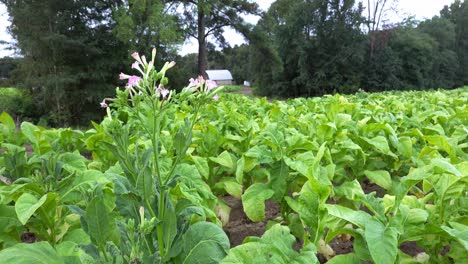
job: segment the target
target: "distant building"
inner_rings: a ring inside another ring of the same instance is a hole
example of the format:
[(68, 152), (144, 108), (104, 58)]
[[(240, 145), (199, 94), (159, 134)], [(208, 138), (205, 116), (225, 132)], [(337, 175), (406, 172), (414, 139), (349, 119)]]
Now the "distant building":
[(233, 83), (233, 79), (232, 75), (229, 70), (207, 70), (206, 72), (208, 76), (208, 79), (210, 80), (217, 81), (215, 82), (219, 85), (232, 85)]

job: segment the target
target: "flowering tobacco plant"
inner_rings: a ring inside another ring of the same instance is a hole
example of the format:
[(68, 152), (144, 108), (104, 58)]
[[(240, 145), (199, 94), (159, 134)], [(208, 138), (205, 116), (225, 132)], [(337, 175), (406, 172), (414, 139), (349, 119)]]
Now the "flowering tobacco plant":
[[(170, 262), (182, 263), (197, 255), (197, 259), (206, 256), (207, 264), (221, 260), (229, 251), (229, 241), (220, 227), (213, 223), (203, 222), (208, 217), (216, 216), (190, 195), (186, 195), (181, 190), (190, 180), (188, 164), (182, 162), (192, 140), (192, 130), (200, 117), (201, 109), (206, 104), (219, 98), (216, 94), (219, 90), (215, 82), (201, 78), (191, 79), (189, 85), (179, 93), (165, 88), (169, 82), (165, 72), (174, 66), (175, 62), (165, 63), (161, 70), (157, 71), (154, 66), (156, 52), (154, 49), (150, 61), (136, 53), (131, 54), (135, 61), (132, 66), (140, 75), (120, 74), (120, 79), (127, 81), (125, 89), (117, 89), (117, 98), (106, 98), (100, 103), (107, 111), (107, 117), (101, 124), (112, 140), (107, 146), (118, 158), (118, 166), (125, 177), (115, 177), (115, 185), (127, 186), (125, 192), (117, 195), (116, 201), (120, 206), (120, 215), (129, 220), (121, 223), (122, 228), (121, 233), (126, 233), (127, 243), (121, 247), (123, 258), (130, 262), (145, 260), (151, 263)], [(217, 237), (208, 248), (197, 249), (195, 245), (213, 236)], [(175, 115), (184, 115), (184, 121), (176, 121)], [(106, 251), (102, 245), (101, 250), (106, 257)], [(212, 222), (220, 221), (213, 217)], [(199, 255), (193, 253), (200, 249)]]

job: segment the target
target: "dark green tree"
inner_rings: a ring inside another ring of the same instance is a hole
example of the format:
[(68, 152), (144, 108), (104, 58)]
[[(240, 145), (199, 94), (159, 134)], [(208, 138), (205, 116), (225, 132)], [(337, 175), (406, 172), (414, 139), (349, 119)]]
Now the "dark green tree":
[(162, 0), (123, 0), (113, 12), (116, 25), (113, 31), (119, 40), (127, 44), (132, 51), (136, 51), (145, 54), (150, 54), (153, 47), (157, 48), (158, 56), (162, 58), (156, 61), (164, 61), (170, 56), (176, 53), (177, 45), (182, 43), (183, 39), (183, 35), (181, 31), (179, 20), (175, 9), (177, 5), (173, 2)]
[(226, 46), (226, 41), (222, 35), (226, 27), (231, 27), (246, 35), (250, 28), (241, 15), (244, 14), (256, 14), (258, 11), (258, 5), (254, 2), (247, 0), (175, 0), (175, 2), (183, 4), (184, 10), (182, 15), (185, 32), (187, 37), (192, 37), (196, 39), (198, 43), (198, 74), (206, 77), (206, 70), (208, 66), (207, 57), (207, 43), (209, 38), (212, 37), (222, 46)]
[(424, 21), (418, 26), (418, 29), (432, 37), (436, 42), (436, 48), (434, 51), (432, 69), (430, 76), (431, 82), (428, 88), (432, 87), (435, 88), (454, 88), (460, 84), (457, 76), (460, 71), (459, 66), (459, 61), (456, 49), (456, 27), (449, 19), (437, 17)]
[(468, 2), (464, 1), (456, 0), (449, 6), (445, 6), (441, 13), (441, 17), (445, 18), (449, 20), (455, 24), (456, 39), (455, 40), (455, 50), (457, 54), (459, 62), (459, 70), (457, 74), (459, 77), (457, 85), (468, 85)]
[(283, 96), (319, 95), (336, 91), (345, 92), (350, 92), (358, 89), (360, 84), (360, 70), (364, 57), (362, 44), (364, 36), (361, 30), (364, 19), (361, 14), (363, 9), (361, 4), (356, 6), (354, 0), (339, 1), (335, 0), (289, 1), (279, 0), (274, 2), (254, 31), (256, 34), (251, 43), (254, 48), (252, 59), (253, 64), (261, 64), (266, 57), (279, 58), (281, 66), (274, 62), (274, 71), (262, 69), (252, 66), (255, 72), (255, 80), (258, 84), (261, 94)]
[(122, 44), (113, 37), (111, 29), (114, 23), (109, 19), (109, 15), (116, 6), (117, 1), (65, 0), (0, 0), (6, 6), (12, 23), (9, 29), (23, 57), (16, 71), (20, 86), (33, 93), (35, 102), (45, 115), (56, 125), (64, 125), (70, 123), (88, 122), (98, 110), (98, 103), (103, 95), (112, 91), (115, 86), (121, 58), (125, 57), (126, 49), (122, 49)]

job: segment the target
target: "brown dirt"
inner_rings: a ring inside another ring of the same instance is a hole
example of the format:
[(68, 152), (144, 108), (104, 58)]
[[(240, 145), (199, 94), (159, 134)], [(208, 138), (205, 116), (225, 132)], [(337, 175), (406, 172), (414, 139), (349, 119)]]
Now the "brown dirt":
[(406, 254), (411, 256), (414, 257), (420, 253), (424, 252), (424, 249), (417, 244), (417, 243), (413, 241), (409, 241), (407, 242), (403, 242), (400, 246), (400, 250)]
[(361, 185), (364, 192), (364, 193), (368, 194), (374, 192), (376, 192), (376, 197), (382, 198), (387, 192), (386, 191), (386, 190), (374, 183), (367, 179), (364, 179), (364, 180)]
[(221, 198), (231, 207), (231, 209), (228, 226), (227, 224), (224, 229), (228, 236), (232, 247), (242, 244), (244, 239), (249, 236), (262, 236), (265, 231), (267, 222), (274, 219), (280, 215), (280, 209), (279, 205), (272, 201), (266, 201), (265, 212), (265, 221), (255, 223), (250, 220), (246, 215), (243, 210), (242, 203), (240, 199), (235, 198), (231, 196), (226, 196)]
[(37, 239), (34, 233), (30, 232), (25, 232), (23, 233), (22, 233), (20, 238), (23, 243), (34, 243), (38, 240)]
[(339, 237), (335, 237), (331, 242), (330, 240), (329, 246), (333, 249), (337, 256), (338, 255), (347, 254), (353, 252), (354, 252), (353, 247), (353, 238), (348, 239), (344, 238), (347, 236), (337, 236)]

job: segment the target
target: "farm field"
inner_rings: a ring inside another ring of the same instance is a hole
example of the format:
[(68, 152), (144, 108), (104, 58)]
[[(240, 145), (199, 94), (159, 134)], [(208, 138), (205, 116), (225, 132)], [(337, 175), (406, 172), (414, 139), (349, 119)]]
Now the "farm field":
[[(104, 101), (108, 116), (91, 130), (46, 129), (24, 121), (18, 127), (7, 113), (0, 114), (0, 261), (7, 263), (191, 263), (468, 263), (468, 87), (447, 91), (360, 93), (347, 96), (338, 95), (270, 102), (264, 99), (224, 93), (214, 100), (216, 90), (201, 82), (190, 86), (179, 94), (165, 94), (165, 90), (118, 90), (116, 98)], [(153, 76), (154, 80), (164, 82), (164, 70)]]

